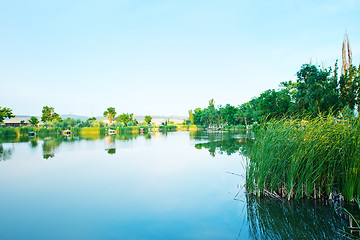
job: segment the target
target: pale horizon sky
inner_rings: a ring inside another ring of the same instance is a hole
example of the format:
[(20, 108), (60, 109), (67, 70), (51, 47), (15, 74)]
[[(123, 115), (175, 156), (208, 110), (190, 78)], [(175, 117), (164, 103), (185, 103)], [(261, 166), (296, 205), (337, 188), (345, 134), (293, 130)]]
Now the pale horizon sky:
[(42, 106), (53, 106), (56, 113), (90, 116), (99, 116), (109, 107), (115, 107), (118, 113), (128, 112), (138, 115), (176, 115), (187, 116), (188, 110), (207, 106), (210, 99), (214, 99), (216, 105), (231, 103), (234, 107), (244, 103), (268, 89), (278, 89), (280, 82), (296, 79), (295, 75), (302, 65), (312, 60), (313, 64), (333, 67), (337, 58), (341, 64), (341, 44), (346, 31), (348, 34), (353, 54), (353, 64), (360, 65), (360, 1), (351, 0), (305, 1), (288, 1), (282, 0), (268, 1), (232, 0), (216, 1), (203, 0), (103, 1), (26, 1), (2, 1), (0, 9), (1, 91), (0, 106), (12, 108), (15, 115), (41, 115)]

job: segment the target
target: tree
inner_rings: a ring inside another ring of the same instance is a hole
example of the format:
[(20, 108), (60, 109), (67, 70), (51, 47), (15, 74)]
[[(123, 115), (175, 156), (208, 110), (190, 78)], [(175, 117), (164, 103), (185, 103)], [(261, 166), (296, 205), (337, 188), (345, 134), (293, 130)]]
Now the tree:
[(235, 107), (229, 104), (225, 104), (227, 105), (224, 107), (219, 108), (219, 113), (221, 117), (222, 123), (226, 124), (227, 125), (236, 125), (238, 122), (237, 118), (236, 120), (236, 115), (238, 111), (239, 110)]
[(194, 114), (192, 110), (190, 110), (188, 111), (189, 115), (188, 121), (192, 124), (194, 124)]
[(341, 107), (342, 109), (348, 105), (351, 110), (355, 110), (355, 105), (358, 105), (358, 110), (359, 108), (359, 98), (360, 90), (359, 92), (360, 82), (360, 65), (358, 69), (354, 66), (352, 64), (347, 70), (346, 68), (345, 73), (340, 76), (339, 84), (340, 92), (340, 97)]
[(144, 121), (148, 124), (146, 125), (150, 125), (152, 120), (152, 117), (148, 115), (146, 115)]
[[(291, 97), (288, 89), (283, 89), (279, 91), (275, 91), (273, 88), (262, 93), (256, 100), (256, 113), (259, 119), (262, 119), (267, 118), (268, 120), (274, 118), (279, 118), (287, 115), (292, 103), (291, 102)], [(253, 103), (255, 102), (254, 100)]]
[(247, 126), (253, 124), (254, 122), (258, 121), (258, 118), (255, 112), (255, 106), (252, 101), (249, 102), (245, 103), (238, 107), (239, 110), (235, 116), (238, 120), (240, 124), (241, 124), (246, 126), (247, 129)]
[(5, 107), (0, 107), (0, 123), (2, 123), (6, 118), (9, 119), (14, 118), (15, 116), (14, 114), (13, 116), (12, 109)]
[(62, 120), (59, 115), (55, 112), (53, 107), (45, 106), (44, 105), (42, 112), (42, 114), (41, 121), (46, 122), (56, 121), (61, 122)]
[(339, 94), (337, 78), (337, 64), (336, 62), (334, 71), (331, 69), (320, 69), (313, 65), (307, 64), (302, 65), (301, 69), (297, 73), (297, 79), (295, 83), (290, 82), (288, 83), (282, 83), (283, 86), (287, 86), (293, 102), (292, 109), (293, 113), (308, 114), (315, 116), (322, 114), (327, 114), (339, 110), (340, 108)]
[(126, 125), (124, 126), (132, 125), (136, 125), (137, 123), (136, 119), (133, 117), (133, 113), (129, 114), (130, 113), (124, 113), (122, 114), (117, 117), (117, 121), (120, 122), (124, 123)]
[(38, 126), (37, 125), (39, 122), (38, 118), (34, 116), (33, 116), (29, 119), (29, 123), (34, 126)]
[(114, 121), (115, 115), (116, 117), (116, 112), (114, 107), (109, 107), (105, 112), (104, 110), (103, 116), (109, 119), (110, 122)]

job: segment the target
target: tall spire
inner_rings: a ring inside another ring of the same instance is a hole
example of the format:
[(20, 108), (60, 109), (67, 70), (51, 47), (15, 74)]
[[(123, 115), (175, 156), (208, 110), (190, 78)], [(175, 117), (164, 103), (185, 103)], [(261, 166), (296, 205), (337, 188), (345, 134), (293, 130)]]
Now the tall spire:
[(347, 69), (349, 69), (352, 64), (352, 53), (350, 47), (350, 45), (347, 33), (345, 32), (344, 38), (342, 46), (342, 68), (341, 73), (344, 74)]

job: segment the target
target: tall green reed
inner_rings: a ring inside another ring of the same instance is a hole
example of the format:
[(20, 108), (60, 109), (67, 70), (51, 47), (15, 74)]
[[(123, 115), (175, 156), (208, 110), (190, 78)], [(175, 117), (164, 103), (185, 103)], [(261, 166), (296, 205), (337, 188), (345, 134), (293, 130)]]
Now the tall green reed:
[(360, 123), (358, 119), (342, 120), (341, 121), (329, 116), (325, 118), (305, 119), (284, 119), (277, 121), (272, 121), (265, 124), (262, 127), (257, 133), (256, 139), (250, 155), (250, 159), (247, 169), (247, 190), (258, 195), (268, 192), (277, 194), (288, 199), (305, 197), (310, 198), (318, 198), (324, 196), (328, 196), (333, 191), (341, 192), (348, 201), (360, 195), (360, 148)]

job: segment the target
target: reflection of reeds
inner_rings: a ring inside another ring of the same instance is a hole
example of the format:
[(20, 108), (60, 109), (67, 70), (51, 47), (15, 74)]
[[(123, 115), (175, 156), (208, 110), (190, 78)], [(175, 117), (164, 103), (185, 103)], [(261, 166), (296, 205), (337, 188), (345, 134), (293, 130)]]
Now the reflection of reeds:
[(339, 191), (344, 195), (345, 199), (350, 200), (360, 195), (360, 123), (357, 119), (342, 121), (330, 117), (308, 120), (283, 120), (270, 122), (258, 132), (251, 154), (251, 160), (247, 168), (247, 191), (261, 195), (264, 191), (275, 192), (281, 196), (289, 199), (305, 197), (310, 198), (318, 198), (322, 196), (328, 196), (334, 190)]
[(247, 197), (247, 216), (249, 224), (249, 232), (252, 239), (342, 239), (338, 233), (341, 228), (346, 225), (346, 220), (338, 217), (330, 207), (314, 201), (301, 200), (284, 201), (268, 198), (259, 198), (249, 195)]

